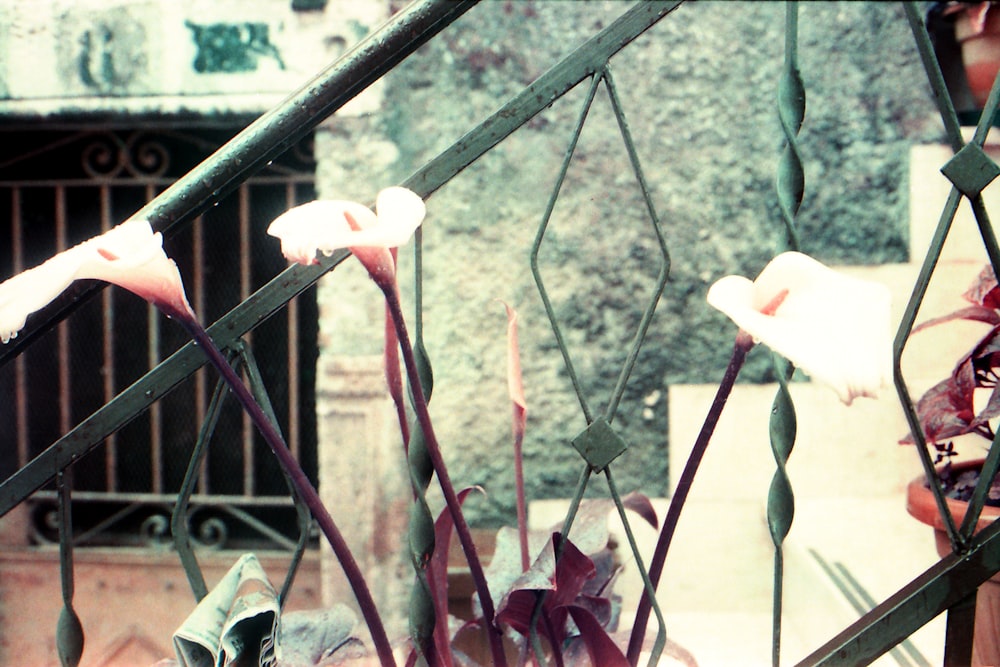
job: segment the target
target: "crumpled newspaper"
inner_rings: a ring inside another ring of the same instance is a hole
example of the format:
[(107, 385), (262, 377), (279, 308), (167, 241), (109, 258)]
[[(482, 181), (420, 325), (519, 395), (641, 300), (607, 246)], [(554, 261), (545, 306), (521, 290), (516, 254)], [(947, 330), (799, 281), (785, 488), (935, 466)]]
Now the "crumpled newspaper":
[(328, 609), (281, 613), (277, 596), (255, 554), (244, 554), (199, 604), (172, 636), (177, 660), (162, 660), (154, 667), (325, 667), (365, 655), (364, 644), (353, 632), (357, 622), (354, 611), (340, 604)]

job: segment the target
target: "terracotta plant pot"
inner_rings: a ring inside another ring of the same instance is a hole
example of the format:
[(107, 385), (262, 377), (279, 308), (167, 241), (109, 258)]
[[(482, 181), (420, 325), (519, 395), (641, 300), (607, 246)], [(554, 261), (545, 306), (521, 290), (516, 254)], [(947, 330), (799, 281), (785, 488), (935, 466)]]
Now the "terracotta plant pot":
[(961, 48), (962, 59), (970, 90), (979, 108), (983, 108), (1000, 67), (1000, 6), (989, 3), (983, 3), (961, 10), (956, 17), (955, 28), (955, 37)]
[[(980, 586), (977, 594), (973, 656), (972, 665), (977, 666), (1000, 665), (1000, 573)], [(907, 484), (907, 511), (920, 521), (934, 528), (935, 540), (938, 554), (943, 557), (951, 553), (951, 544), (946, 532), (944, 523), (933, 495), (926, 483), (925, 477), (921, 476)], [(1000, 507), (985, 506), (977, 523), (976, 532), (980, 531), (1000, 516)], [(956, 524), (960, 525), (964, 518), (968, 502), (948, 498), (947, 505)], [(983, 459), (953, 464), (952, 471), (956, 474), (981, 467)]]

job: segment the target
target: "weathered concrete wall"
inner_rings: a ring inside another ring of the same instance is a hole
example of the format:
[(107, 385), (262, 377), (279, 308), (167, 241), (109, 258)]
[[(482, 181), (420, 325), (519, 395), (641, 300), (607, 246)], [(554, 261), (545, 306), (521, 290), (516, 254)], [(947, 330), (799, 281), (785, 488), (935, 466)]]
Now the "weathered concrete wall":
[[(622, 491), (640, 488), (650, 495), (666, 493), (666, 387), (675, 383), (716, 382), (727, 362), (735, 330), (703, 301), (710, 282), (727, 273), (755, 274), (776, 250), (782, 230), (773, 184), (782, 141), (775, 101), (783, 54), (784, 4), (765, 2), (684, 4), (612, 61), (614, 75), (673, 260), (669, 282), (613, 424), (632, 446), (614, 467)], [(529, 254), (585, 92), (581, 85), (430, 198), (425, 229), (425, 337), (436, 375), (432, 412), (457, 484), (483, 484), (488, 496), (469, 502), (473, 521), (489, 524), (513, 522), (513, 479), (506, 389), (503, 299), (518, 308), (529, 419), (525, 447), (530, 498), (570, 496), (584, 465), (568, 442), (586, 426), (529, 271)], [(942, 131), (902, 8), (893, 3), (802, 3), (800, 13), (799, 63), (807, 90), (807, 111), (800, 137), (807, 191), (799, 218), (804, 251), (835, 264), (904, 262), (907, 254), (907, 150), (914, 141), (937, 141)], [(382, 114), (349, 122), (334, 120), (318, 143), (322, 195), (372, 201), (379, 188), (403, 179), (626, 8), (624, 3), (487, 2), (479, 5), (390, 76)], [(657, 246), (604, 92), (599, 90), (540, 250), (539, 265), (587, 400), (595, 414), (605, 408), (656, 275)], [(379, 352), (382, 311), (377, 290), (348, 265), (323, 286), (325, 354), (374, 354)], [(750, 360), (744, 379), (769, 380), (770, 362), (762, 355)], [(401, 275), (407, 302), (412, 305), (412, 258), (403, 252)]]
[[(69, 2), (53, 0), (38, 2), (2, 2), (0, 10), (0, 114), (26, 118), (34, 116), (105, 113), (127, 118), (129, 114), (258, 114), (268, 109), (330, 62), (386, 18), (386, 2), (331, 0), (323, 11), (293, 11), (291, 0), (193, 0), (185, 2), (76, 0)], [(361, 96), (353, 106), (353, 112), (372, 110), (378, 103), (370, 96)]]

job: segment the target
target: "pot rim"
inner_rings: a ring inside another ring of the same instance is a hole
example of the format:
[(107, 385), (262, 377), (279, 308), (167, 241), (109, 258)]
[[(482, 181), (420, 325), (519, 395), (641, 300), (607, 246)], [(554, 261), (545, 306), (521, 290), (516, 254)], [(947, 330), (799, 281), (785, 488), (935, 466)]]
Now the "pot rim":
[[(921, 475), (907, 484), (906, 507), (909, 514), (918, 520), (940, 531), (946, 531), (945, 525), (932, 492), (929, 487), (925, 475)], [(946, 503), (956, 524), (960, 525), (964, 517), (969, 502), (945, 497)], [(983, 507), (975, 532), (979, 532), (1000, 516), (1000, 507), (987, 505)], [(960, 472), (970, 469), (981, 467), (986, 459), (980, 458), (951, 464), (953, 469)]]

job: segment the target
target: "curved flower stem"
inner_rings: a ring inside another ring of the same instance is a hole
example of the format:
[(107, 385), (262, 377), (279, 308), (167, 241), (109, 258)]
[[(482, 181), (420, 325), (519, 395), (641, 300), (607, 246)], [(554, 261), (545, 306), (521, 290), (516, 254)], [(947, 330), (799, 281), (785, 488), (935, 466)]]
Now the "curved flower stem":
[(419, 376), (412, 347), (407, 331), (397, 290), (394, 281), (375, 280), (383, 292), (394, 322), (412, 392), (414, 410), (424, 436), (427, 450), (453, 520), (456, 532), (466, 557), (479, 599), (495, 665), (501, 667), (507, 663), (500, 634), (494, 623), (495, 610), (482, 566), (477, 554), (470, 530), (461, 509), (461, 505), (448, 474), (433, 428)]
[(205, 330), (193, 317), (175, 316), (202, 349), (234, 393), (286, 472), (290, 481), (316, 520), (331, 546), (352, 588), (363, 616), (369, 628), (382, 667), (395, 667), (396, 663), (384, 627), (362, 573), (349, 548), (315, 489), (279, 434), (265, 414), (237, 373), (227, 362), (225, 357)]
[[(648, 575), (654, 590), (658, 584), (670, 544), (678, 523), (682, 510), (700, 464), (747, 354), (754, 345), (753, 339), (741, 330), (737, 335), (731, 358), (713, 401), (675, 489), (649, 565)], [(627, 659), (633, 667), (637, 665), (646, 631), (651, 605), (649, 596), (645, 595), (640, 599), (627, 652)]]

